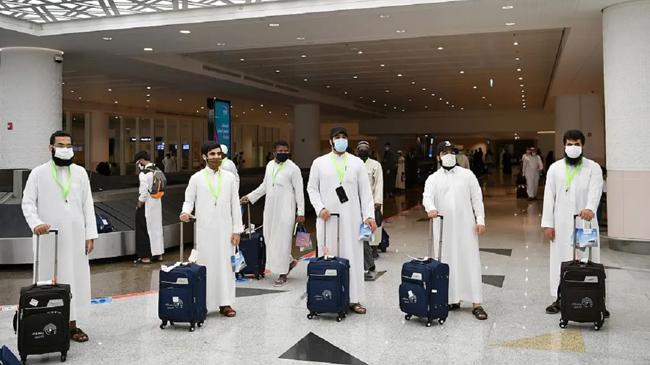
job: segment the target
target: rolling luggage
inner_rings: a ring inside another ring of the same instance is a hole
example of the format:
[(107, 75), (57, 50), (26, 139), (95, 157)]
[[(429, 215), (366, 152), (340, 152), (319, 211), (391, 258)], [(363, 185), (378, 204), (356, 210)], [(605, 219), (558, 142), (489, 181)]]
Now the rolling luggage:
[(99, 213), (95, 213), (96, 222), (97, 230), (98, 233), (109, 233), (114, 231), (114, 230), (113, 226), (109, 218), (105, 214)]
[(441, 229), (439, 243), (438, 261), (429, 256), (422, 259), (414, 259), (403, 264), (401, 272), (402, 283), (399, 288), (399, 302), (401, 311), (406, 313), (405, 319), (409, 320), (414, 316), (427, 319), (426, 326), (431, 327), (433, 320), (438, 319), (438, 323), (442, 325), (446, 320), (448, 316), (449, 265), (441, 262), (443, 223), (443, 217), (440, 215), (441, 223)]
[[(312, 319), (319, 314), (324, 313), (332, 313), (337, 314), (337, 321), (339, 322), (347, 316), (347, 312), (350, 304), (349, 293), (349, 275), (350, 265), (349, 260), (339, 257), (324, 255), (312, 261), (308, 264), (307, 301), (307, 307), (309, 311), (307, 318)], [(337, 224), (337, 248), (340, 248), (340, 215), (332, 213), (332, 218), (336, 216)], [(324, 228), (324, 246), (327, 247), (326, 236), (326, 222)]]
[[(196, 327), (202, 327), (207, 315), (206, 298), (206, 267), (192, 263), (183, 263), (184, 242), (183, 237), (183, 228), (184, 224), (181, 221), (180, 236), (180, 262), (173, 265), (170, 271), (160, 270), (158, 313), (159, 317), (162, 322), (159, 328), (164, 329), (169, 324), (173, 325), (177, 322), (190, 324), (189, 332), (194, 332)], [(194, 238), (196, 244), (196, 229)]]
[(251, 215), (250, 204), (247, 205), (248, 226), (247, 231), (243, 234), (239, 245), (239, 249), (243, 255), (247, 265), (237, 274), (242, 276), (247, 275), (254, 275), (257, 280), (259, 280), (265, 276), (266, 258), (266, 244), (262, 233), (259, 229), (263, 227), (253, 227), (251, 223)]
[(573, 250), (574, 256), (572, 261), (566, 261), (561, 264), (560, 284), (559, 291), (561, 314), (561, 318), (559, 324), (561, 328), (566, 328), (569, 321), (584, 323), (592, 322), (596, 331), (600, 330), (604, 323), (606, 309), (605, 304), (606, 289), (605, 282), (606, 276), (604, 266), (600, 264), (591, 261), (591, 247), (588, 247), (589, 253), (588, 262), (583, 262), (576, 259), (577, 236), (575, 226), (576, 215), (574, 218), (574, 235)]
[(71, 290), (69, 285), (57, 283), (58, 263), (58, 230), (49, 230), (55, 235), (54, 276), (51, 284), (43, 285), (38, 284), (40, 253), (40, 236), (37, 236), (34, 270), (34, 284), (21, 288), (18, 310), (14, 318), (14, 329), (17, 333), (18, 341), (18, 350), (22, 363), (26, 365), (27, 355), (37, 355), (55, 352), (61, 352), (60, 360), (65, 363), (70, 345), (70, 328), (69, 330)]
[(13, 353), (8, 347), (4, 346), (3, 345), (0, 349), (0, 365), (22, 365)]

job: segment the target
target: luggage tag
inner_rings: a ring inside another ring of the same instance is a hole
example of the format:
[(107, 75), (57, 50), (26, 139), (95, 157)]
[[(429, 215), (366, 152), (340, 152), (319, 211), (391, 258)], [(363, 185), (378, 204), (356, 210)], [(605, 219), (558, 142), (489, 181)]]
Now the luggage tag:
[(335, 189), (338, 198), (339, 198), (340, 203), (345, 203), (350, 200), (348, 198), (348, 197), (343, 187), (344, 186), (340, 186)]

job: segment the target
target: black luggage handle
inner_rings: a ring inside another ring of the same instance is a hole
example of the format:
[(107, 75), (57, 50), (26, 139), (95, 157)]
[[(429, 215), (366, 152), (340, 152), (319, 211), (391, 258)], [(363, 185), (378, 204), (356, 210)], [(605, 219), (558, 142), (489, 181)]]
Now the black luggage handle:
[[(33, 286), (36, 287), (38, 282), (39, 271), (40, 261), (40, 241), (41, 235), (36, 235), (37, 238), (36, 243), (35, 261), (33, 270), (34, 272)], [(54, 233), (55, 237), (54, 263), (53, 281), (52, 282), (55, 286), (57, 282), (58, 268), (58, 241), (59, 229), (50, 229), (47, 233)]]
[[(576, 230), (576, 223), (577, 219), (579, 216), (578, 214), (574, 214), (573, 225), (573, 261), (579, 261), (576, 254), (577, 252), (577, 246), (578, 246)], [(588, 262), (590, 262), (592, 258), (592, 247), (590, 246), (591, 247), (587, 247), (588, 251)], [(593, 228), (593, 224), (589, 221), (588, 221), (591, 228)], [(585, 221), (583, 218), (583, 222)]]
[[(330, 220), (332, 216), (333, 217), (337, 217), (337, 255), (340, 256), (340, 214), (338, 213), (330, 213)], [(324, 248), (327, 252), (327, 238), (326, 240), (327, 233), (326, 235), (327, 229), (327, 223), (325, 220), (324, 222), (323, 236), (324, 238), (323, 242), (324, 244)], [(327, 258), (329, 255), (325, 254), (323, 257)]]
[[(180, 224), (180, 245), (179, 262), (183, 263), (184, 249), (184, 231), (183, 227), (185, 222), (181, 221)], [(196, 246), (197, 239), (196, 218), (191, 216), (190, 217), (190, 222), (194, 222), (194, 247), (196, 250), (197, 244)]]

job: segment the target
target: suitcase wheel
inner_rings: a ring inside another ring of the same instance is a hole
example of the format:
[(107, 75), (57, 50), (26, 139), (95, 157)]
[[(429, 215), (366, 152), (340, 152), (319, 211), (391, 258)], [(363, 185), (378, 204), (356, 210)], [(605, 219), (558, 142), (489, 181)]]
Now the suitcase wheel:
[(203, 321), (199, 322), (198, 321), (197, 325), (199, 328), (203, 327), (204, 323)]
[(189, 332), (194, 332), (196, 328), (196, 326), (195, 322), (191, 322), (190, 325)]
[(432, 322), (431, 321), (427, 321), (426, 323), (426, 327), (431, 327), (432, 326)]
[(411, 319), (412, 317), (412, 315), (408, 314), (406, 315), (405, 316), (405, 320), (407, 320), (407, 321)]
[(261, 275), (260, 274), (256, 274), (255, 276), (256, 280), (261, 280)]
[(603, 322), (594, 322), (594, 329), (595, 331), (599, 331), (601, 329)]
[(308, 319), (310, 320), (314, 318), (315, 314), (316, 313), (309, 313), (307, 316)]
[(67, 353), (66, 352), (62, 352), (60, 357), (60, 361), (62, 362), (66, 362), (67, 357)]
[(438, 318), (438, 322), (441, 326), (442, 325), (445, 323), (446, 319), (447, 318), (440, 318), (439, 320)]
[(166, 327), (168, 323), (167, 321), (162, 321), (161, 325), (160, 323), (160, 328), (161, 330), (166, 328)]
[(336, 322), (341, 322), (343, 320), (343, 316), (342, 315), (338, 315), (336, 320), (338, 321)]
[(174, 326), (176, 324), (172, 321), (170, 321), (170, 325)]
[(561, 319), (559, 325), (562, 328), (566, 328), (568, 323), (568, 321)]

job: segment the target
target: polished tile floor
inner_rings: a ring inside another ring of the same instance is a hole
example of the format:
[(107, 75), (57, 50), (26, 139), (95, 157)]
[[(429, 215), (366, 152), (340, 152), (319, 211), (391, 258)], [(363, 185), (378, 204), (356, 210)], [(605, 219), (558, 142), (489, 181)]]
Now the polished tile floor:
[[(306, 261), (297, 266), (285, 288), (273, 288), (271, 276), (263, 281), (238, 282), (237, 318), (227, 319), (215, 314), (210, 314), (204, 327), (191, 334), (183, 325), (160, 331), (157, 316), (157, 272), (155, 267), (134, 267), (125, 261), (93, 264), (93, 295), (105, 298), (92, 306), (91, 318), (81, 324), (92, 340), (85, 344), (72, 344), (67, 364), (192, 364), (304, 364), (308, 361), (341, 364), (617, 364), (650, 364), (650, 260), (646, 257), (612, 251), (604, 244), (602, 256), (607, 267), (608, 306), (613, 315), (600, 332), (594, 332), (591, 326), (571, 324), (565, 331), (558, 327), (559, 316), (545, 315), (544, 309), (552, 299), (548, 296), (548, 244), (543, 240), (540, 228), (541, 201), (529, 202), (515, 199), (511, 188), (489, 187), (485, 190), (488, 233), (481, 239), (485, 308), (491, 318), (482, 322), (473, 318), (468, 307), (452, 313), (444, 325), (427, 328), (420, 320), (405, 321), (398, 307), (397, 294), (401, 265), (408, 257), (426, 254), (429, 242), (426, 217), (417, 205), (418, 191), (399, 196), (390, 201), (392, 211), (407, 209), (391, 218), (386, 227), (391, 236), (391, 247), (377, 262), (377, 269), (387, 271), (375, 281), (366, 283), (368, 315), (351, 315), (340, 324), (327, 316), (308, 321), (305, 301)], [(16, 304), (18, 287), (29, 282), (29, 267), (0, 270), (0, 304)], [(16, 339), (11, 328), (12, 308), (4, 307), (0, 314), (0, 344), (7, 344), (15, 351)], [(31, 363), (58, 363), (58, 356), (33, 356)]]

